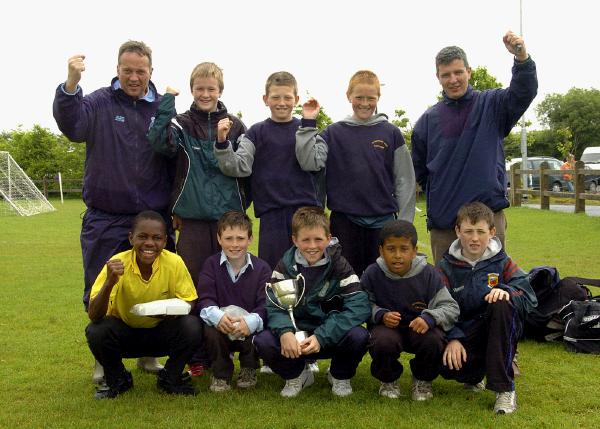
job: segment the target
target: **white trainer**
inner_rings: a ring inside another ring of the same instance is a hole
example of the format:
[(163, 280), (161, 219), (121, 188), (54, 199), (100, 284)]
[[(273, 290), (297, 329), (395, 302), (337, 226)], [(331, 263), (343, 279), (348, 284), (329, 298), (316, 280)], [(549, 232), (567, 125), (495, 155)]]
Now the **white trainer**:
[(93, 371), (92, 380), (94, 384), (102, 384), (104, 381), (104, 370), (102, 365), (96, 360), (95, 361), (94, 369)]
[(353, 392), (350, 381), (350, 379), (337, 379), (332, 376), (331, 373), (328, 373), (327, 378), (332, 387), (332, 393), (337, 396), (341, 397), (350, 396)]
[(318, 364), (315, 362), (311, 362), (307, 364), (307, 369), (314, 374), (319, 373), (320, 370)]
[(156, 374), (165, 367), (159, 363), (156, 357), (139, 357), (137, 360), (137, 366), (142, 370), (147, 372)]
[(433, 394), (432, 383), (429, 381), (419, 380), (413, 377), (412, 392), (412, 399), (415, 401), (425, 401), (429, 400), (433, 398)]
[(399, 386), (394, 382), (390, 382), (388, 383), (382, 382), (379, 389), (379, 395), (385, 397), (392, 399), (396, 399), (403, 396)]
[(479, 393), (485, 391), (486, 389), (486, 385), (484, 380), (482, 380), (476, 384), (464, 383), (464, 389), (475, 393)]
[(274, 374), (273, 370), (267, 365), (263, 365), (262, 367), (261, 365), (259, 372), (262, 374)]
[(494, 412), (498, 414), (509, 414), (514, 412), (517, 408), (516, 395), (516, 391), (509, 391), (505, 392), (500, 392), (496, 393), (496, 399), (494, 407)]
[(305, 388), (313, 384), (314, 382), (314, 374), (306, 369), (302, 371), (299, 377), (287, 380), (283, 389), (281, 390), (280, 395), (284, 397), (290, 398), (295, 397)]

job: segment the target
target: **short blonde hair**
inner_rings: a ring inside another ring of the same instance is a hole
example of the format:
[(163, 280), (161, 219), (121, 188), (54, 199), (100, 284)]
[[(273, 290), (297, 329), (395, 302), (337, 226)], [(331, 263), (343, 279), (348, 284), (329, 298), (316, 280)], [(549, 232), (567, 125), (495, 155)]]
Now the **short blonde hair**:
[(376, 74), (369, 70), (359, 70), (351, 77), (346, 94), (349, 98), (354, 88), (359, 84), (368, 84), (376, 86), (378, 98), (380, 95), (380, 83), (378, 78)]
[(222, 93), (224, 88), (224, 84), (223, 75), (222, 69), (218, 67), (215, 63), (209, 62), (204, 62), (197, 65), (193, 70), (190, 77), (190, 89), (193, 89), (193, 83), (196, 78), (213, 78), (217, 80), (219, 87), (220, 92)]
[(294, 214), (292, 218), (292, 235), (296, 237), (302, 228), (322, 228), (328, 237), (330, 234), (330, 224), (329, 219), (322, 208), (314, 206), (306, 206), (298, 209)]

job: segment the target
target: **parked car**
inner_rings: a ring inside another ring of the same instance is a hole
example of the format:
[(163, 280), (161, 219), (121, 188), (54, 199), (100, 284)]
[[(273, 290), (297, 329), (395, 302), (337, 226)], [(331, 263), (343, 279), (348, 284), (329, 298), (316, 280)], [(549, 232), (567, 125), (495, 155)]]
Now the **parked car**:
[[(548, 168), (554, 170), (560, 170), (564, 163), (556, 158), (544, 156), (533, 156), (527, 158), (528, 162), (527, 169), (539, 170), (541, 164), (545, 161), (548, 165)], [(548, 190), (559, 192), (563, 191), (568, 192), (573, 192), (573, 186), (571, 181), (565, 179), (563, 174), (558, 175), (548, 175)], [(539, 174), (528, 174), (528, 188), (535, 190), (540, 189), (540, 179)], [(510, 186), (510, 176), (508, 172), (513, 164), (522, 162), (522, 158), (513, 158), (506, 162), (507, 178), (507, 186)]]
[[(600, 170), (600, 147), (588, 147), (584, 149), (582, 154), (581, 159), (585, 164), (585, 168), (588, 169)], [(588, 192), (593, 193), (600, 192), (600, 175), (594, 175), (592, 176), (585, 176), (585, 188)]]
[(586, 147), (583, 152), (580, 160), (584, 162), (585, 164), (590, 166), (595, 169), (600, 168), (600, 147)]
[[(591, 175), (589, 176), (585, 176), (584, 182), (585, 190), (589, 192), (589, 193), (593, 193), (600, 192), (600, 175)], [(589, 169), (600, 170), (600, 164), (596, 167), (586, 164), (584, 168)]]

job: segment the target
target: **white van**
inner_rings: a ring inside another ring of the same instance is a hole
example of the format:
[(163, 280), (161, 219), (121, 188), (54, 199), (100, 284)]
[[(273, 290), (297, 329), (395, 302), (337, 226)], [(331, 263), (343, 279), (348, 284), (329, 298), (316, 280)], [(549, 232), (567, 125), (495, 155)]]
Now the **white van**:
[(595, 147), (589, 147), (585, 148), (580, 159), (582, 161), (591, 168), (596, 169), (600, 169), (600, 145)]

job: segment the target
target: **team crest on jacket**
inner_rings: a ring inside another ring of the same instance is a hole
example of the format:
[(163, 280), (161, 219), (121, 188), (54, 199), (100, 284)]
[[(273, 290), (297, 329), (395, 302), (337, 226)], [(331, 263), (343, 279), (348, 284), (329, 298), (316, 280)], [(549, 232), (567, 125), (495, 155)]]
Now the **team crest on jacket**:
[(389, 145), (384, 141), (382, 140), (375, 140), (371, 142), (372, 146), (376, 149), (380, 149), (383, 150), (387, 149)]

